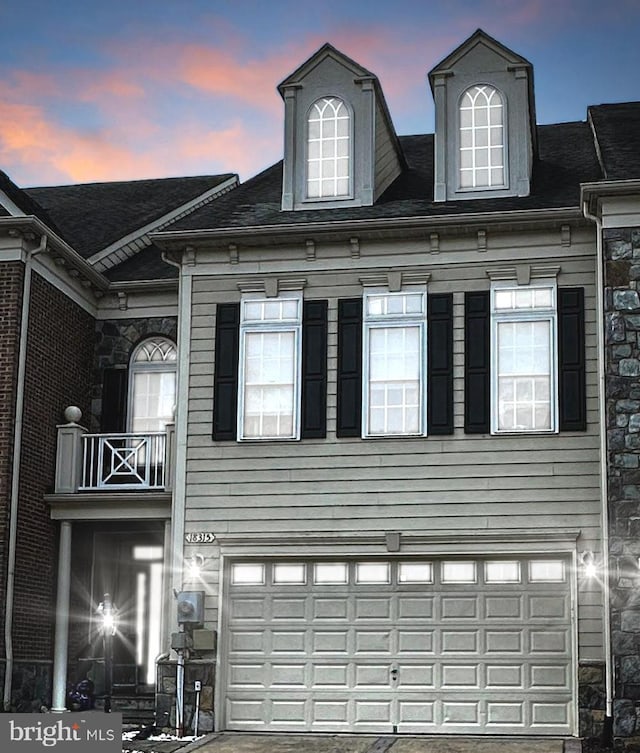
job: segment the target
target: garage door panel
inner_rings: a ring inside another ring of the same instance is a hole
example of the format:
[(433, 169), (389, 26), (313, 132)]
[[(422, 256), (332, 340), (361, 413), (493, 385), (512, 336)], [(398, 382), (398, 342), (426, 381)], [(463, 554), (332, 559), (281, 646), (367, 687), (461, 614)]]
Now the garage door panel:
[(235, 630), (229, 632), (230, 638), (230, 653), (239, 652), (245, 654), (263, 654), (267, 649), (265, 642), (266, 634), (264, 631), (245, 631)]
[(523, 727), (525, 723), (525, 706), (524, 702), (489, 701), (487, 704), (487, 725), (492, 726)]
[[(306, 654), (306, 631), (289, 631), (273, 630), (271, 633), (271, 650), (273, 654)], [(268, 631), (264, 631), (265, 636), (268, 635)]]
[(398, 680), (397, 687), (401, 690), (405, 690), (414, 691), (419, 688), (427, 690), (431, 690), (435, 688), (435, 668), (434, 664), (400, 664), (398, 667)]
[(486, 652), (489, 654), (520, 654), (523, 650), (523, 627), (518, 630), (497, 630), (487, 629), (485, 633)]
[(400, 621), (405, 620), (430, 620), (433, 618), (434, 606), (434, 597), (409, 596), (397, 595), (398, 611), (398, 618)]
[(499, 689), (507, 687), (513, 689), (524, 689), (524, 676), (525, 674), (523, 665), (518, 664), (516, 665), (486, 665), (486, 683), (485, 687), (488, 689)]
[(383, 631), (378, 631), (372, 630), (368, 631), (364, 630), (357, 630), (355, 633), (355, 655), (361, 655), (378, 654), (391, 655), (391, 632), (387, 630)]
[(479, 645), (479, 634), (477, 630), (456, 631), (443, 629), (441, 633), (441, 654), (460, 654), (477, 653)]
[(479, 702), (475, 701), (469, 701), (465, 702), (461, 701), (442, 701), (442, 722), (444, 727), (451, 727), (459, 725), (480, 725), (480, 715)]
[(447, 620), (478, 619), (478, 597), (448, 597), (444, 596), (441, 601), (442, 605), (442, 619)]
[(398, 646), (398, 652), (401, 657), (404, 654), (416, 655), (417, 654), (434, 654), (434, 630), (427, 631), (421, 630), (409, 630), (401, 628), (397, 630)]
[(417, 699), (414, 701), (399, 701), (398, 706), (398, 716), (399, 724), (408, 731), (412, 729), (419, 730), (435, 726), (435, 703), (432, 701), (427, 701), (423, 699)]
[(528, 597), (529, 605), (529, 616), (532, 620), (541, 619), (547, 620), (554, 619), (565, 621), (569, 616), (570, 605), (568, 596), (544, 594), (546, 595), (532, 595)]
[(381, 620), (391, 620), (391, 607), (392, 603), (389, 596), (378, 598), (366, 598), (358, 599), (355, 603), (355, 615), (356, 621)]
[(317, 598), (313, 599), (313, 618), (317, 620), (346, 621), (348, 617), (348, 599), (346, 598)]
[(348, 631), (344, 630), (327, 631), (313, 631), (312, 644), (313, 644), (312, 651), (316, 654), (326, 654), (326, 653), (342, 655), (346, 654), (348, 643)]
[(326, 688), (340, 688), (345, 689), (349, 687), (349, 666), (346, 664), (315, 664), (312, 672), (313, 680), (313, 687), (317, 689)]
[(282, 598), (274, 597), (271, 601), (271, 616), (274, 621), (297, 621), (306, 622), (306, 597), (290, 598)]
[(492, 620), (497, 619), (501, 620), (508, 619), (521, 620), (524, 613), (524, 607), (523, 598), (518, 596), (494, 595), (496, 596), (485, 596), (485, 611), (487, 619)]
[(545, 629), (541, 630), (531, 629), (530, 634), (530, 653), (535, 655), (538, 654), (561, 654), (568, 655), (570, 644), (570, 633), (566, 630), (555, 630)]
[[(225, 725), (232, 730), (270, 730), (390, 732), (443, 732), (473, 734), (572, 733), (574, 698), (572, 652), (571, 603), (568, 565), (545, 567), (538, 555), (533, 569), (527, 559), (511, 557), (502, 568), (476, 557), (472, 563), (442, 563), (432, 559), (416, 570), (417, 557), (406, 563), (389, 559), (377, 567), (340, 562), (334, 566), (304, 563), (307, 582), (283, 580), (289, 571), (268, 561), (261, 563), (263, 582), (230, 583), (225, 614), (223, 681), (226, 688)], [(385, 583), (365, 582), (379, 572), (384, 575)], [(423, 582), (408, 579), (417, 572)], [(506, 576), (520, 580), (503, 583)]]

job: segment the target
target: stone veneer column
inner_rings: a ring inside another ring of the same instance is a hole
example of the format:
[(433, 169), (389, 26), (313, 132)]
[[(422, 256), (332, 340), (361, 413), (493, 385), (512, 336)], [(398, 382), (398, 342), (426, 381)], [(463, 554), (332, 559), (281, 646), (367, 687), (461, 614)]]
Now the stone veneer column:
[(640, 737), (640, 571), (638, 565), (640, 554), (640, 229), (623, 228), (603, 230), (605, 277), (605, 345), (608, 490), (610, 554), (611, 612), (612, 648), (615, 674), (614, 735), (620, 737)]

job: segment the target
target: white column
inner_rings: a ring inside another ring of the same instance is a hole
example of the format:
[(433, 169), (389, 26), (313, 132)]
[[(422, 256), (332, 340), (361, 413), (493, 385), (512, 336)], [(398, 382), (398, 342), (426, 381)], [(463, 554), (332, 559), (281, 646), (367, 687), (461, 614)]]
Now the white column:
[(62, 521), (60, 534), (57, 595), (55, 635), (53, 675), (53, 697), (52, 712), (66, 712), (66, 694), (68, 650), (69, 610), (70, 590), (71, 544), (72, 525), (70, 521)]

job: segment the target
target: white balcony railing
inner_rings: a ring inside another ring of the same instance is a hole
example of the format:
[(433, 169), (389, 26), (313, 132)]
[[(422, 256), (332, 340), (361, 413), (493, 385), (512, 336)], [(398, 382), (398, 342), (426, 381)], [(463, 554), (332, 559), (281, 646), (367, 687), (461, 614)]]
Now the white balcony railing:
[(82, 436), (83, 453), (81, 482), (79, 490), (156, 489), (165, 489), (167, 432), (144, 434), (133, 433), (108, 435), (100, 434), (86, 434)]

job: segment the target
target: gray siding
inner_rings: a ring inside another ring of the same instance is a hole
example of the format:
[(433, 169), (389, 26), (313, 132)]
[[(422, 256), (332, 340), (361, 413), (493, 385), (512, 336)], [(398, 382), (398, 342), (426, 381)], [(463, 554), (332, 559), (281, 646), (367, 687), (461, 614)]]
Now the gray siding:
[[(319, 246), (315, 262), (305, 261), (304, 249), (242, 251), (239, 265), (229, 265), (223, 251), (199, 256), (193, 279), (190, 383), (188, 423), (186, 531), (211, 530), (217, 534), (289, 536), (308, 534), (325, 535), (376, 534), (397, 530), (410, 535), (456, 534), (464, 542), (489, 532), (514, 535), (579, 529), (578, 549), (600, 552), (600, 498), (594, 271), (593, 244), (589, 237), (575, 238), (571, 248), (560, 248), (556, 235), (493, 236), (489, 251), (478, 252), (471, 238), (442, 241), (440, 254), (429, 254), (427, 245), (416, 242), (363, 244), (360, 259), (351, 259), (348, 246)], [(555, 435), (471, 436), (463, 434), (464, 361), (463, 291), (489, 288), (486, 270), (522, 262), (560, 265), (558, 285), (585, 287), (586, 303), (588, 432)], [(455, 434), (451, 436), (402, 439), (337, 439), (335, 435), (337, 339), (336, 325), (337, 299), (361, 295), (360, 276), (401, 267), (430, 271), (429, 292), (454, 291)], [(239, 300), (238, 282), (268, 274), (283, 275), (306, 278), (305, 298), (329, 299), (328, 438), (295, 442), (212, 442), (212, 438), (215, 302)], [(579, 644), (581, 660), (601, 658), (601, 603), (598, 585), (579, 584)], [(217, 603), (217, 564), (214, 559), (208, 570), (210, 597), (207, 602), (209, 618), (214, 620)]]
[(375, 127), (374, 200), (378, 198), (391, 184), (400, 173), (401, 168), (393, 136), (389, 131), (388, 124), (379, 102), (376, 102)]

